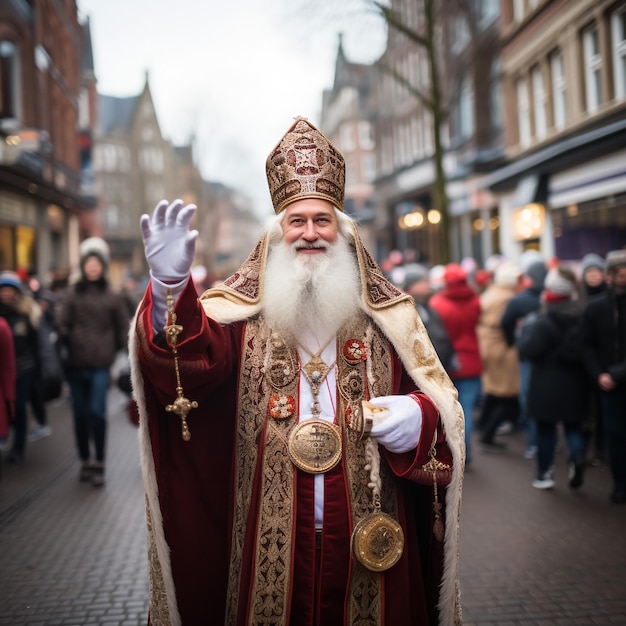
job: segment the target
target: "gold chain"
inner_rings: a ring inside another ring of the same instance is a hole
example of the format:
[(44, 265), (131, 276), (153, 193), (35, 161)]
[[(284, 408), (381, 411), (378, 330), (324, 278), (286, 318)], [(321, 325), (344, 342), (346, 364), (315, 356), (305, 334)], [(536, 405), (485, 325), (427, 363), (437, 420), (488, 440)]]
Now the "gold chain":
[(166, 297), (167, 311), (168, 313), (167, 322), (164, 328), (167, 343), (171, 347), (174, 357), (174, 361), (177, 387), (176, 387), (177, 397), (173, 403), (166, 406), (165, 411), (172, 412), (179, 416), (181, 420), (182, 438), (185, 441), (190, 441), (191, 435), (187, 421), (187, 416), (191, 410), (198, 407), (197, 401), (191, 401), (184, 396), (180, 374), (177, 347), (178, 336), (183, 330), (182, 326), (176, 324), (177, 318), (174, 308), (174, 299), (171, 291), (168, 291)]

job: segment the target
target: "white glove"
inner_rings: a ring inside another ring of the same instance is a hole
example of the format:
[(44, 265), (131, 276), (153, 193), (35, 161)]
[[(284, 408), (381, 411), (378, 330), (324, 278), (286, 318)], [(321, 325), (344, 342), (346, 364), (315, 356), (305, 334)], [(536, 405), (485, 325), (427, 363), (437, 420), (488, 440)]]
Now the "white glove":
[(162, 200), (157, 205), (151, 218), (146, 214), (141, 216), (140, 223), (146, 258), (151, 272), (152, 277), (164, 283), (178, 283), (186, 279), (189, 275), (195, 252), (195, 242), (198, 235), (198, 230), (189, 231), (189, 223), (196, 210), (196, 206), (192, 204), (184, 206), (182, 200), (176, 200), (168, 205), (168, 200)]
[(372, 398), (368, 401), (373, 405), (386, 408), (389, 412), (382, 412), (375, 417), (370, 434), (373, 437), (389, 451), (397, 454), (407, 452), (416, 448), (420, 439), (422, 424), (422, 413), (421, 408), (417, 401), (410, 396), (398, 395), (391, 395)]

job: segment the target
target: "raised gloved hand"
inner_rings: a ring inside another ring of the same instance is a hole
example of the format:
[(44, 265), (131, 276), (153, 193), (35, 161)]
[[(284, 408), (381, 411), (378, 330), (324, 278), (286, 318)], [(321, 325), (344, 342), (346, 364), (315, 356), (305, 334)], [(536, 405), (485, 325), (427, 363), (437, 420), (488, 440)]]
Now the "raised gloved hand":
[(387, 409), (386, 411), (377, 412), (374, 418), (370, 435), (392, 453), (404, 453), (416, 448), (420, 439), (422, 423), (422, 413), (420, 405), (411, 396), (397, 395), (377, 397), (370, 399), (369, 404)]
[(170, 204), (166, 200), (162, 200), (156, 206), (152, 216), (145, 214), (141, 216), (140, 223), (146, 258), (153, 278), (165, 283), (177, 283), (189, 276), (195, 253), (195, 242), (198, 235), (198, 230), (189, 231), (189, 223), (196, 210), (196, 206), (192, 204), (184, 205), (182, 200), (176, 200)]

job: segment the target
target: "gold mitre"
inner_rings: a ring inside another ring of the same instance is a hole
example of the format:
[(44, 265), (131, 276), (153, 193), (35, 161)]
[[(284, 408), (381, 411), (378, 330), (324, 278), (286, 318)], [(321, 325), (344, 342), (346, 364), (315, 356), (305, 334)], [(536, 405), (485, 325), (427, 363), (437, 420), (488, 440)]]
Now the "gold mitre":
[(321, 198), (330, 202), (339, 209), (343, 211), (345, 183), (345, 161), (338, 149), (332, 144), (328, 138), (305, 118), (299, 116), (267, 158), (266, 165), (266, 173), (271, 197), (276, 215), (293, 202), (305, 198)]

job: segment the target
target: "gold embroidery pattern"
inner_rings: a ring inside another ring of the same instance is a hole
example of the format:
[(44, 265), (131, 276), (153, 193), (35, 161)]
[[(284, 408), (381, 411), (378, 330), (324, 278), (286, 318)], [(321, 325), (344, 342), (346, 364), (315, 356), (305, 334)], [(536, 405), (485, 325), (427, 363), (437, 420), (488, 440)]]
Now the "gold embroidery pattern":
[(170, 623), (169, 606), (165, 589), (161, 566), (158, 556), (156, 546), (156, 540), (149, 507), (146, 500), (146, 513), (148, 556), (148, 562), (150, 589), (150, 600), (149, 605), (150, 621), (153, 626), (168, 626)]
[[(362, 337), (367, 349), (368, 361), (355, 367), (344, 362), (339, 364), (338, 375), (339, 387), (352, 390), (369, 387), (369, 396), (389, 395), (392, 391), (391, 355), (388, 343), (379, 330), (372, 327), (365, 317), (361, 317), (342, 339), (353, 337)], [(382, 623), (382, 574), (370, 571), (354, 560), (353, 564), (348, 603), (348, 623), (352, 626), (377, 626)], [(352, 520), (353, 526), (372, 512), (371, 505), (371, 491), (368, 486), (369, 473), (365, 468), (365, 442), (360, 440), (360, 433), (347, 427), (345, 431), (346, 451), (345, 459), (348, 485), (352, 507)], [(381, 457), (381, 470), (383, 509), (397, 519), (397, 506), (395, 486), (388, 468)], [(360, 399), (357, 392), (348, 397), (341, 393), (341, 402), (358, 401), (360, 411)], [(359, 384), (355, 384), (353, 372), (359, 372), (361, 380)], [(371, 380), (367, 379), (370, 371)]]
[(263, 252), (265, 245), (265, 235), (261, 239), (238, 270), (224, 281), (224, 286), (232, 289), (252, 301), (256, 300), (259, 295), (259, 280), (261, 265), (263, 258)]
[(298, 415), (297, 385), (299, 380), (296, 354), (278, 334), (271, 333), (268, 342), (269, 352), (266, 356), (264, 385), (266, 389), (262, 407), (267, 407), (271, 396), (278, 389), (283, 393), (292, 396), (295, 402), (294, 417), (282, 420), (266, 419), (261, 482), (261, 507), (258, 518), (256, 540), (256, 558), (253, 573), (249, 622), (250, 626), (277, 626), (285, 624), (290, 593), (290, 577), (292, 557), (292, 547), (294, 492), (294, 467), (288, 454), (287, 441)]
[(259, 436), (265, 417), (260, 407), (264, 406), (263, 391), (257, 386), (262, 377), (266, 336), (263, 332), (263, 326), (256, 320), (252, 320), (247, 323), (244, 338), (240, 382), (238, 395), (237, 448), (235, 475), (237, 481), (235, 493), (235, 507), (232, 534), (232, 542), (227, 601), (227, 618), (226, 623), (233, 624), (237, 622), (238, 603), (240, 590), (240, 575), (242, 567), (243, 543), (245, 536), (247, 517), (250, 505), (259, 441)]
[[(261, 320), (248, 321), (244, 339), (239, 394), (237, 488), (226, 623), (236, 623), (239, 595), (245, 525), (249, 511), (261, 431), (265, 435), (261, 483), (261, 508), (259, 512), (249, 620), (249, 626), (285, 626), (289, 599), (294, 496), (294, 467), (288, 455), (286, 443), (298, 415), (297, 398), (298, 376), (292, 376), (279, 367), (272, 367), (276, 362), (291, 363), (284, 350), (292, 350), (272, 337), (268, 342), (268, 330)], [(371, 395), (388, 395), (392, 389), (391, 355), (389, 345), (378, 329), (368, 328), (367, 318), (361, 316), (341, 334), (339, 346), (351, 337), (360, 337), (366, 344), (372, 362), (350, 365), (342, 359), (338, 363), (338, 415), (341, 422), (347, 406), (360, 399), (367, 385)], [(352, 569), (348, 605), (348, 623), (352, 626), (378, 626), (382, 620), (382, 574), (368, 570), (355, 562)], [(346, 450), (345, 456), (346, 478), (352, 505), (353, 525), (371, 513), (371, 491), (368, 486), (369, 476), (365, 466), (364, 441), (359, 441), (359, 434), (341, 423)], [(278, 390), (283, 394), (291, 394), (296, 400), (294, 417), (280, 420), (266, 419), (270, 399)], [(390, 470), (381, 458), (382, 509), (397, 519), (397, 505), (395, 489)], [(273, 354), (268, 359), (264, 352), (269, 345)]]

